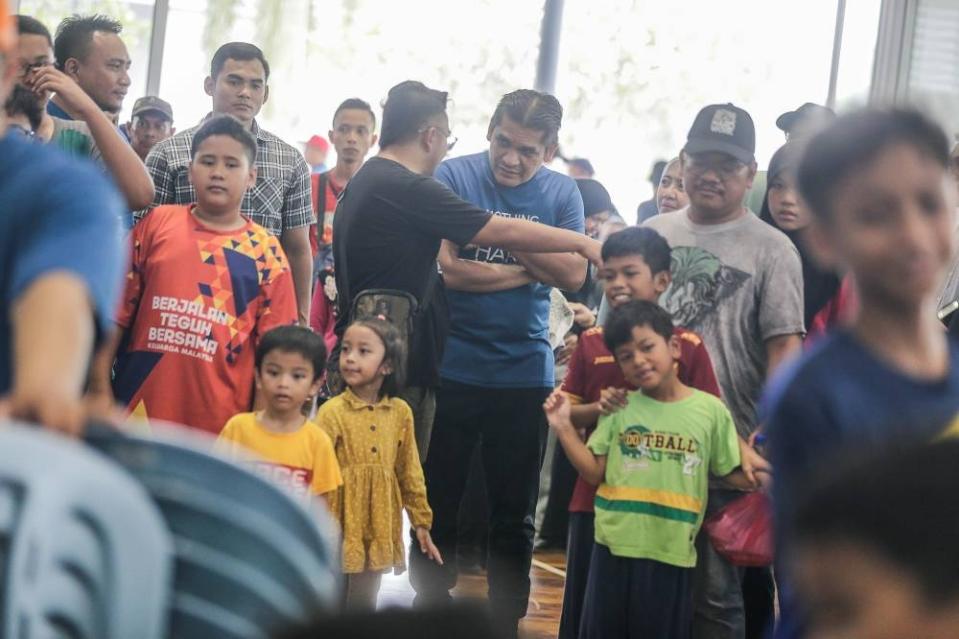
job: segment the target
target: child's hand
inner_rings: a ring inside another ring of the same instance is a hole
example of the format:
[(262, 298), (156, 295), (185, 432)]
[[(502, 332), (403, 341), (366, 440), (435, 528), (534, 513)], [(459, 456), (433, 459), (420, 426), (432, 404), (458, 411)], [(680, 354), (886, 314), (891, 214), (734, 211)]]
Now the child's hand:
[(753, 437), (751, 437), (749, 442), (745, 441), (741, 438), (738, 438), (741, 458), (741, 468), (748, 481), (752, 484), (752, 488), (759, 488), (763, 482), (758, 475), (763, 473), (770, 477), (773, 471), (772, 465), (755, 450), (752, 445)]
[(544, 410), (546, 414), (549, 425), (558, 432), (573, 427), (571, 420), (571, 403), (565, 393), (557, 389), (550, 395), (544, 403)]
[(438, 549), (433, 542), (429, 530), (422, 527), (417, 527), (415, 532), (422, 553), (439, 565), (443, 565), (444, 562)]
[(599, 403), (599, 409), (602, 415), (608, 415), (616, 412), (626, 407), (628, 402), (627, 389), (610, 387), (602, 389)]

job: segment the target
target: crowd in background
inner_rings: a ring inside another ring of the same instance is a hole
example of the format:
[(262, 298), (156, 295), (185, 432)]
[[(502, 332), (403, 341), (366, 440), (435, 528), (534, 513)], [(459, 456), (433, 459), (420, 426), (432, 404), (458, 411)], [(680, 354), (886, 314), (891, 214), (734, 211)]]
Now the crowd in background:
[[(10, 16), (0, 2), (0, 294), (0, 413), (75, 434), (93, 417), (123, 423), (173, 422), (217, 437), (214, 447), (306, 498), (323, 499), (340, 525), (345, 608), (373, 611), (384, 572), (409, 570), (417, 607), (445, 606), (462, 570), (485, 573), (496, 636), (516, 636), (529, 606), (534, 545), (564, 548), (567, 559), (561, 638), (766, 636), (945, 637), (959, 634), (959, 585), (948, 539), (959, 525), (944, 493), (956, 445), (932, 442), (952, 435), (959, 404), (959, 347), (948, 332), (956, 308), (955, 217), (959, 155), (937, 123), (913, 110), (864, 110), (838, 116), (808, 103), (776, 120), (787, 138), (764, 172), (757, 170), (755, 123), (741, 105), (706, 104), (691, 122), (684, 148), (652, 168), (653, 198), (638, 205), (636, 226), (624, 220), (587, 159), (559, 155), (563, 108), (551, 94), (519, 88), (489, 107), (488, 151), (446, 159), (456, 143), (446, 93), (409, 79), (389, 89), (381, 110), (347, 95), (330, 118), (330, 131), (297, 148), (264, 129), (256, 118), (269, 96), (269, 61), (253, 43), (227, 42), (213, 56), (204, 86), (212, 111), (196, 125), (174, 127), (174, 107), (156, 95), (137, 98), (129, 123), (118, 122), (132, 66), (119, 23), (105, 16), (69, 16), (52, 31), (31, 16)], [(708, 524), (756, 493), (767, 494), (754, 516), (776, 515), (776, 565), (746, 565), (718, 549)], [(869, 459), (895, 447), (902, 456)], [(547, 167), (564, 160), (569, 175)]]

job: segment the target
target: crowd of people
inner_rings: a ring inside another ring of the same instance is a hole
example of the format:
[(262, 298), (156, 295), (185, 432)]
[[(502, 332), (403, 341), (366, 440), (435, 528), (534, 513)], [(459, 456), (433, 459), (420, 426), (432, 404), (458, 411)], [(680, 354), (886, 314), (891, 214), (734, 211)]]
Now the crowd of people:
[[(489, 108), (488, 151), (446, 159), (455, 144), (446, 93), (412, 80), (391, 87), (379, 113), (361, 98), (346, 98), (332, 115), (328, 141), (315, 135), (304, 153), (263, 128), (256, 118), (269, 96), (270, 65), (258, 46), (236, 41), (218, 47), (202, 89), (211, 99), (211, 113), (196, 125), (176, 131), (171, 104), (153, 95), (136, 100), (129, 123), (119, 123), (131, 65), (119, 22), (103, 16), (70, 16), (52, 32), (34, 17), (10, 15), (0, 1), (0, 294), (0, 414), (75, 434), (93, 417), (133, 424), (169, 421), (216, 437), (212, 448), (286, 486), (296, 497), (323, 499), (340, 526), (345, 609), (373, 611), (383, 573), (408, 569), (417, 607), (445, 606), (458, 579), (465, 517), (480, 532), (490, 611), (500, 637), (516, 636), (529, 605), (534, 538), (543, 476), (567, 558), (560, 638), (656, 637), (735, 638), (777, 636), (868, 637), (959, 635), (959, 586), (948, 538), (959, 526), (950, 506), (934, 508), (928, 499), (944, 491), (956, 444), (931, 442), (959, 433), (959, 347), (941, 320), (956, 306), (942, 279), (954, 264), (957, 153), (939, 126), (915, 110), (869, 109), (838, 116), (811, 103), (779, 118), (788, 140), (771, 158), (756, 212), (746, 204), (757, 183), (756, 130), (749, 112), (731, 103), (701, 108), (676, 156), (656, 167), (656, 197), (639, 206), (639, 227), (627, 224), (585, 158), (569, 159), (571, 177), (548, 167), (558, 156), (563, 110), (555, 96), (529, 89), (511, 91)], [(769, 494), (776, 521), (776, 566), (744, 566), (717, 550), (703, 524), (756, 490)], [(903, 579), (889, 592), (869, 593), (897, 575)], [(895, 446), (904, 456), (867, 459)]]

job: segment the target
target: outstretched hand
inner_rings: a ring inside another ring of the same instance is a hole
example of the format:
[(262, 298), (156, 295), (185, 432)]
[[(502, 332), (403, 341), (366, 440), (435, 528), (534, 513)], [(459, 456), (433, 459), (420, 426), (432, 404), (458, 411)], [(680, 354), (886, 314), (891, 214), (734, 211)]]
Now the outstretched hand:
[(443, 560), (440, 552), (432, 540), (429, 530), (423, 527), (417, 527), (415, 531), (417, 539), (421, 552), (439, 565), (443, 565)]

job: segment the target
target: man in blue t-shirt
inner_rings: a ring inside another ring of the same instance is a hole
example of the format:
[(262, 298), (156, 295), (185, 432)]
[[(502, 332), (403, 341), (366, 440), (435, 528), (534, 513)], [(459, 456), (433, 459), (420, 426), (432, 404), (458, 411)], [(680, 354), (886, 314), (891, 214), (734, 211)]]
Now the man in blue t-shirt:
[[(119, 222), (122, 206), (119, 194), (94, 167), (75, 161), (54, 148), (33, 143), (15, 135), (5, 135), (5, 114), (0, 110), (0, 306), (4, 309), (0, 316), (0, 418), (23, 419), (73, 433), (83, 425), (84, 413), (81, 397), (92, 351), (98, 336), (111, 329), (111, 320), (122, 277), (121, 244)], [(11, 92), (17, 67), (7, 55), (16, 48), (16, 38), (4, 6), (0, 0), (0, 103)]]
[[(449, 558), (455, 557), (456, 519), (473, 449), (480, 443), (490, 506), (488, 577), (491, 606), (502, 623), (504, 636), (516, 633), (518, 622), (526, 613), (534, 532), (533, 521), (546, 428), (542, 404), (554, 386), (554, 359), (548, 336), (550, 287), (579, 290), (586, 276), (587, 261), (576, 254), (525, 254), (481, 246), (457, 246), (445, 241), (438, 257), (449, 293), (450, 330), (442, 366), (434, 427), (424, 468), (434, 518), (433, 537)], [(439, 167), (434, 176), (463, 199), (496, 215), (523, 219), (578, 232), (584, 231), (583, 201), (574, 180), (543, 166), (555, 156), (563, 110), (555, 97), (531, 90), (519, 90), (504, 96), (494, 112), (488, 131), (489, 151), (448, 160)], [(455, 559), (442, 566), (428, 565), (413, 553), (412, 581), (420, 603), (445, 599), (456, 582)]]

